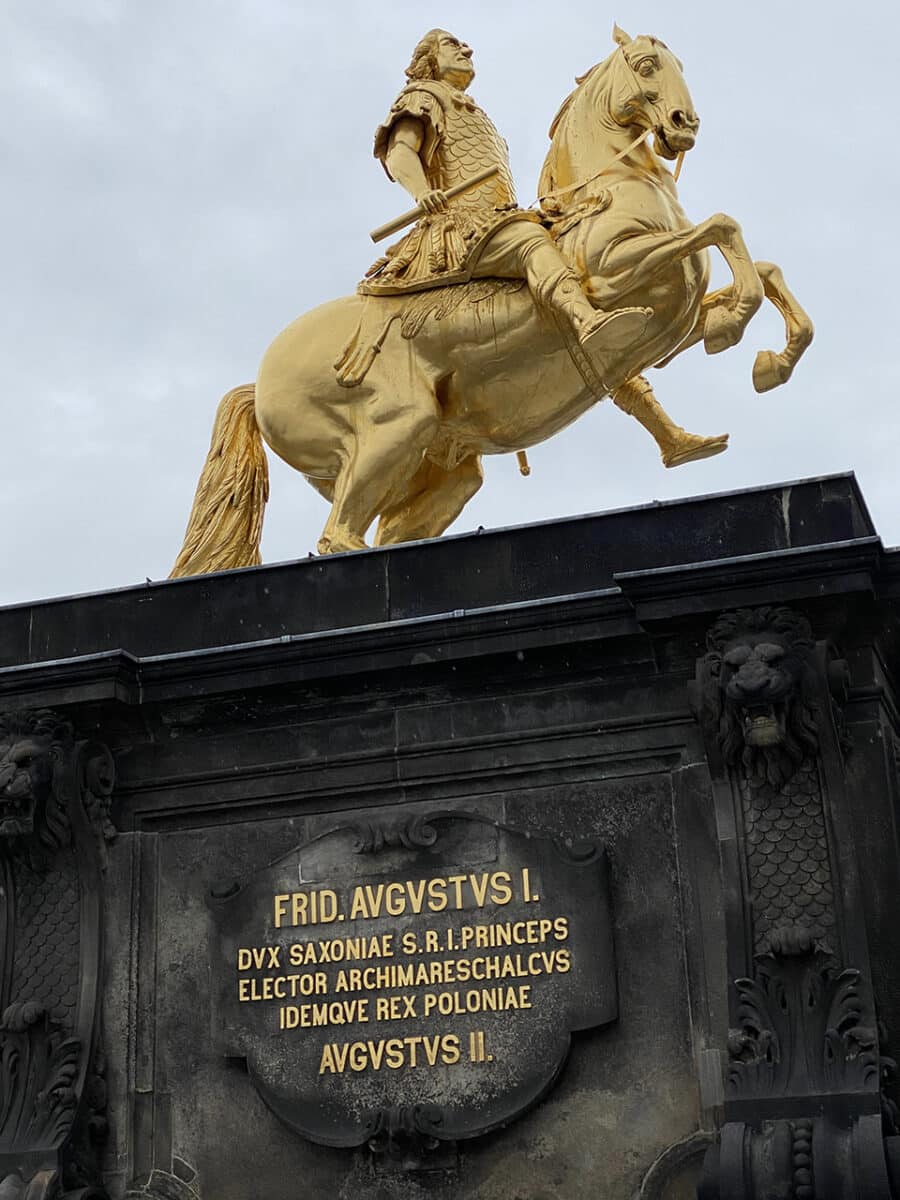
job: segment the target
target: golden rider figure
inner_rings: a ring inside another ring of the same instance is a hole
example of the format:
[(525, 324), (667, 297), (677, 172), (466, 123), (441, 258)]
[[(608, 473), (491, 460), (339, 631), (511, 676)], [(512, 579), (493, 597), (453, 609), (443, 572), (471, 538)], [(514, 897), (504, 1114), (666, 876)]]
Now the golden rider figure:
[[(390, 178), (403, 186), (425, 213), (414, 228), (373, 265), (358, 290), (366, 295), (396, 295), (486, 277), (526, 280), (533, 297), (541, 304), (562, 315), (583, 347), (590, 351), (592, 342), (606, 349), (623, 349), (641, 335), (653, 310), (626, 307), (609, 313), (595, 308), (536, 213), (517, 207), (506, 144), (488, 117), (466, 92), (474, 77), (472, 50), (449, 32), (435, 28), (420, 39), (406, 73), (409, 80), (376, 133), (374, 151)], [(448, 201), (446, 191), (488, 167), (497, 167), (497, 175)]]

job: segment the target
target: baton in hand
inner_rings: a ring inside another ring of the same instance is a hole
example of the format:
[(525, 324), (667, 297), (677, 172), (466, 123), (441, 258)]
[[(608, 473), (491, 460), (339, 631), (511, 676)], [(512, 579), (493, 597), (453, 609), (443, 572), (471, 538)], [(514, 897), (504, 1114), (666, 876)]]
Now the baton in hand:
[[(419, 205), (400, 216), (372, 231), (370, 235), (373, 242), (377, 243), (416, 221), (425, 214), (425, 210)], [(445, 195), (449, 200), (481, 184), (499, 173), (499, 167), (493, 166), (482, 171), (465, 181), (446, 190)]]

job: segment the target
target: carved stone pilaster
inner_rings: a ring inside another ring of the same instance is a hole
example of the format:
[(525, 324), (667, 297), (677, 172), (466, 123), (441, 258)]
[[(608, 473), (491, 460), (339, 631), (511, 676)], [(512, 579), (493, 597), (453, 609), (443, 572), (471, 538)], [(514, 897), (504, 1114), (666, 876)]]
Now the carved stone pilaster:
[(101, 963), (101, 896), (106, 840), (114, 835), (109, 815), (115, 769), (108, 748), (97, 742), (77, 739), (70, 724), (50, 711), (0, 714), (0, 1076), (0, 1195), (4, 1200), (106, 1197), (100, 1180), (99, 1151), (106, 1132), (104, 1066), (99, 1037), (99, 979)]
[(723, 792), (730, 792), (741, 853), (741, 893), (744, 905), (745, 963), (768, 951), (782, 930), (804, 929), (811, 938), (830, 945), (834, 940), (839, 918), (821, 749), (824, 732), (840, 754), (846, 748), (833, 691), (839, 690), (843, 665), (825, 645), (817, 649), (807, 619), (785, 607), (765, 607), (722, 615), (708, 634), (708, 654), (698, 664), (692, 699), (705, 736), (710, 770)]
[(868, 981), (856, 969), (840, 968), (800, 930), (795, 937), (759, 960), (756, 978), (738, 979), (735, 984), (738, 1024), (729, 1034), (729, 1064), (726, 1085), (726, 1122), (705, 1160), (698, 1200), (723, 1200), (724, 1196), (755, 1200), (777, 1195), (806, 1200), (895, 1200), (900, 1146), (895, 1109), (882, 1090), (894, 1074), (896, 1064), (882, 1053)]
[(805, 616), (781, 606), (726, 613), (709, 630), (707, 655), (698, 662), (692, 697), (704, 740), (719, 811), (732, 993), (724, 1124), (705, 1161), (700, 1200), (755, 1199), (777, 1195), (814, 1200), (893, 1200), (888, 1164), (896, 1148), (892, 1109), (881, 1091), (894, 1066), (883, 1056), (868, 976), (868, 958), (845, 795), (844, 755), (849, 751), (840, 708), (847, 691), (847, 669), (829, 644), (815, 641)]

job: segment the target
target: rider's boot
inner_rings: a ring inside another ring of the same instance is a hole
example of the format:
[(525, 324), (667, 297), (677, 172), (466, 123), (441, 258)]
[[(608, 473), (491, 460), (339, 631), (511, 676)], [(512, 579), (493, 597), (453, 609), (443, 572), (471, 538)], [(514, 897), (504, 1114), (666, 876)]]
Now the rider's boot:
[(689, 433), (671, 419), (655, 398), (651, 384), (642, 376), (635, 376), (613, 392), (614, 403), (623, 411), (634, 417), (653, 437), (659, 447), (663, 463), (667, 467), (673, 467), (719, 454), (728, 447), (728, 435), (705, 437)]
[(591, 304), (574, 272), (566, 270), (557, 280), (548, 297), (549, 305), (562, 312), (573, 327), (578, 340), (587, 351), (621, 351), (641, 337), (653, 312), (650, 308), (629, 307), (608, 311), (596, 308)]

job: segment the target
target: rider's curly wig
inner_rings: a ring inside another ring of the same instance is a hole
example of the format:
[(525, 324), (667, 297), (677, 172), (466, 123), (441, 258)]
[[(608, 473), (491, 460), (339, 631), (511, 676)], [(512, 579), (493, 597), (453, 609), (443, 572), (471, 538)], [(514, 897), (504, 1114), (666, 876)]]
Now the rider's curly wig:
[(415, 47), (410, 63), (405, 72), (408, 80), (434, 80), (438, 78), (438, 69), (436, 53), (439, 37), (447, 31), (440, 29), (432, 29), (423, 36)]

